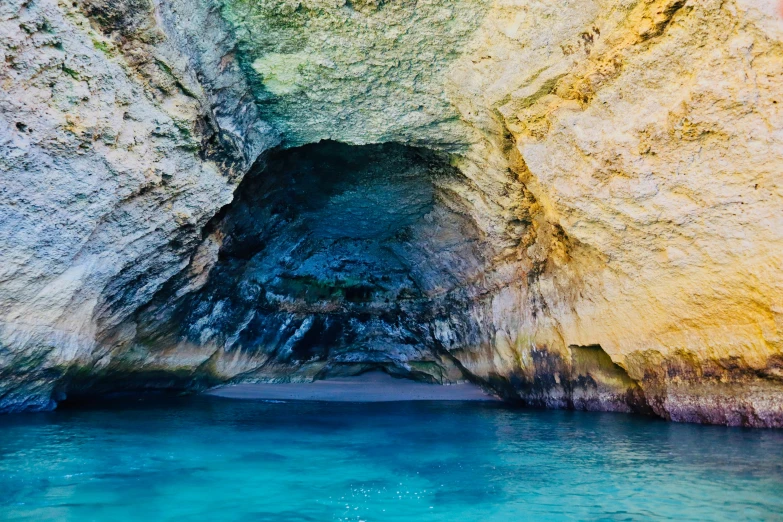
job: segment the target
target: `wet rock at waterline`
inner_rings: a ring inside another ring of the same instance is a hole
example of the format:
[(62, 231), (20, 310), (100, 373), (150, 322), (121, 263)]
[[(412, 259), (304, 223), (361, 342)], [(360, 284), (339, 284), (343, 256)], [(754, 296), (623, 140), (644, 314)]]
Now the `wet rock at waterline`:
[(0, 6), (0, 178), (0, 408), (7, 411), (47, 409), (65, 396), (145, 389), (201, 389), (227, 381), (303, 381), (376, 369), (431, 383), (474, 381), (506, 398), (537, 406), (647, 412), (672, 420), (755, 426), (783, 426), (783, 217), (780, 213), (783, 164), (783, 25), (774, 2), (704, 0), (586, 1), (576, 7), (534, 0), (513, 5), (480, 1), (355, 3), (220, 0), (10, 1)]

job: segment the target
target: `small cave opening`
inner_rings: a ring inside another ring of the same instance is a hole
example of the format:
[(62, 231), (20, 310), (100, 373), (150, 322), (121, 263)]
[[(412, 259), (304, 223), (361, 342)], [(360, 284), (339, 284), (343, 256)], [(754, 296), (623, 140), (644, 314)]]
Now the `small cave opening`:
[(394, 143), (357, 146), (329, 140), (294, 148), (273, 151), (257, 162), (238, 187), (233, 202), (222, 210), (207, 227), (201, 252), (194, 255), (191, 267), (137, 316), (137, 341), (148, 344), (217, 347), (210, 364), (217, 375), (272, 381), (307, 380), (379, 370), (395, 375), (430, 382), (455, 382), (466, 377), (435, 331), (439, 320), (468, 324), (471, 320), (455, 318), (467, 313), (471, 284), (480, 278), (485, 266), (481, 231), (471, 217), (469, 206), (452, 187), (465, 181), (459, 170), (450, 165), (448, 154)]

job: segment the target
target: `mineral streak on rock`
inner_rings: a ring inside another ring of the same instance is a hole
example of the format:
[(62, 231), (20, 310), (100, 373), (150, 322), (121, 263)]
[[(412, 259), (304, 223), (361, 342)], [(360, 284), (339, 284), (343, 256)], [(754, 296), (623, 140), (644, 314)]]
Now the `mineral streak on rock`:
[(152, 388), (201, 389), (225, 381), (303, 381), (376, 369), (428, 382), (475, 381), (510, 400), (537, 406), (653, 413), (670, 420), (753, 426), (783, 426), (783, 20), (776, 0), (389, 1), (301, 0), (79, 0), (75, 2), (6, 0), (0, 11), (0, 410), (48, 409), (69, 394)]

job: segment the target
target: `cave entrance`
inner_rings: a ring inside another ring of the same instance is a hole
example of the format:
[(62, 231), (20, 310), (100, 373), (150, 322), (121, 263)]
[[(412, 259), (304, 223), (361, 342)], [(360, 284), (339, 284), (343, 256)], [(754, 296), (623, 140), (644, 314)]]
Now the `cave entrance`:
[(249, 377), (274, 380), (296, 380), (355, 374), (374, 369), (428, 381), (452, 381), (464, 378), (434, 334), (435, 322), (464, 312), (465, 285), (483, 271), (479, 231), (462, 202), (450, 188), (464, 178), (444, 154), (394, 143), (358, 146), (327, 141), (274, 152), (260, 160), (238, 187), (234, 201), (211, 222), (209, 234), (219, 246), (219, 253), (205, 284), (177, 299), (175, 317), (182, 336), (192, 344), (214, 343), (255, 362), (246, 370)]

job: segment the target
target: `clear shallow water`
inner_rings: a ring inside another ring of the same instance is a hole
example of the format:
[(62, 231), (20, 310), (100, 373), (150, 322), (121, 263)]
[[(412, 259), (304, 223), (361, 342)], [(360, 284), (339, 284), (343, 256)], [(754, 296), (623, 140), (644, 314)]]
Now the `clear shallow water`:
[(783, 520), (783, 431), (681, 425), (619, 414), (516, 410), (489, 403), (272, 403), (201, 397), (172, 399), (125, 400), (110, 407), (95, 405), (85, 409), (0, 417), (0, 520), (113, 520), (330, 521), (349, 520), (382, 521), (639, 520)]

